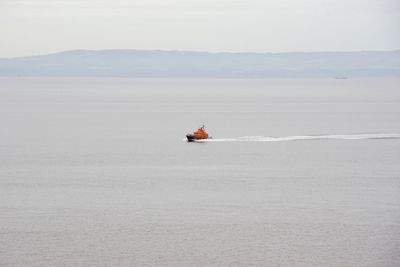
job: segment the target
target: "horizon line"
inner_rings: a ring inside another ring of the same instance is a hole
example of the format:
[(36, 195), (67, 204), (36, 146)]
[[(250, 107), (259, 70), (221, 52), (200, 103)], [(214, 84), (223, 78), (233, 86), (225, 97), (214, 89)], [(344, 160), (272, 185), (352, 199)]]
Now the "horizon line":
[(326, 50), (322, 51), (295, 51), (277, 52), (273, 52), (239, 51), (217, 51), (195, 50), (191, 50), (167, 49), (148, 49), (126, 48), (108, 48), (104, 49), (78, 49), (62, 50), (55, 52), (27, 55), (22, 56), (4, 57), (0, 57), (0, 59), (13, 59), (35, 57), (53, 55), (71, 52), (93, 52), (116, 51), (132, 51), (155, 52), (170, 52), (193, 53), (216, 54), (257, 54), (261, 55), (270, 54), (307, 54), (330, 53), (355, 53), (378, 52), (400, 52), (400, 48), (392, 50), (353, 50), (331, 51)]

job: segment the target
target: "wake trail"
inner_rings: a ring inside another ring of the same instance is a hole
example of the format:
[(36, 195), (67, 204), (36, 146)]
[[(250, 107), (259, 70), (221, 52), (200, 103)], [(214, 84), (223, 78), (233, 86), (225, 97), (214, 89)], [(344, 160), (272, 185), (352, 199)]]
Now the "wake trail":
[(217, 138), (201, 140), (196, 140), (196, 142), (277, 142), (290, 141), (313, 140), (355, 140), (378, 139), (400, 139), (400, 134), (394, 133), (376, 133), (374, 134), (345, 134), (323, 135), (305, 135), (289, 136), (279, 137), (257, 136), (246, 136), (234, 138)]

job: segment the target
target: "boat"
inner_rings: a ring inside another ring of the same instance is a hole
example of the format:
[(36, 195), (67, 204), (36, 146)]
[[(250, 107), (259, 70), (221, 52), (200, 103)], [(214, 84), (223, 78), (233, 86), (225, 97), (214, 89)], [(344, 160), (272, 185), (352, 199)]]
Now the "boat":
[(205, 127), (204, 125), (199, 128), (192, 134), (188, 134), (186, 135), (187, 139), (188, 142), (192, 142), (197, 140), (201, 140), (210, 139), (209, 134), (205, 131)]

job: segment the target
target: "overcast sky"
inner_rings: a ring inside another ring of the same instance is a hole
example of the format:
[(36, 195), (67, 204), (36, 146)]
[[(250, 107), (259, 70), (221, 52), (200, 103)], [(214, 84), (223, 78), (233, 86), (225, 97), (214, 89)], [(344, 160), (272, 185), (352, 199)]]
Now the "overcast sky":
[(268, 52), (305, 51), (347, 51), (370, 50), (394, 50), (400, 48), (400, 0), (0, 0), (0, 57), (9, 57), (47, 53), (73, 49), (113, 49), (117, 48), (138, 49), (187, 50), (208, 51), (245, 51)]

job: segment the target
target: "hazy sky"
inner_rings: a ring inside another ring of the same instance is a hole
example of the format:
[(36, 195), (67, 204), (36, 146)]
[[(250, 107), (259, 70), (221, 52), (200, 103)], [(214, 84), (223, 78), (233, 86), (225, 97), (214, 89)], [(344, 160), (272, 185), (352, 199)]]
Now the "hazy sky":
[(116, 48), (218, 51), (245, 51), (268, 52), (303, 51), (393, 50), (400, 48), (400, 0), (0, 0), (0, 57), (8, 57), (47, 53), (73, 49), (107, 49)]

